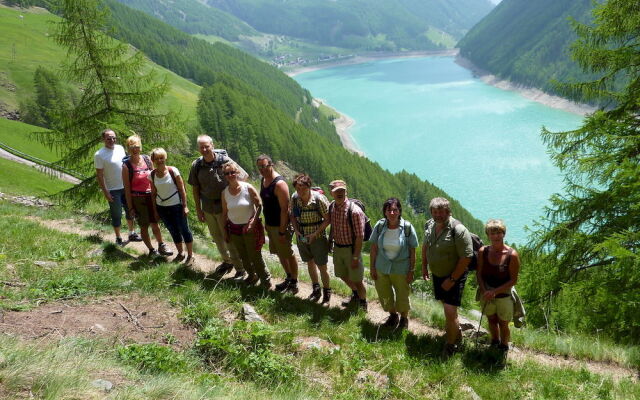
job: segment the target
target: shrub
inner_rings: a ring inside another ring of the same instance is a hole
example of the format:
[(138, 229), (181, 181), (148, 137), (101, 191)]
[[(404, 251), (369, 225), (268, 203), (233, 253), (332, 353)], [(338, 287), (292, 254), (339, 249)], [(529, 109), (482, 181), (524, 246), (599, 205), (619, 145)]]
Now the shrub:
[(179, 372), (185, 369), (187, 362), (185, 357), (171, 348), (153, 343), (151, 344), (134, 344), (119, 348), (118, 351), (119, 358), (126, 363), (131, 364), (144, 371), (152, 373), (166, 373)]

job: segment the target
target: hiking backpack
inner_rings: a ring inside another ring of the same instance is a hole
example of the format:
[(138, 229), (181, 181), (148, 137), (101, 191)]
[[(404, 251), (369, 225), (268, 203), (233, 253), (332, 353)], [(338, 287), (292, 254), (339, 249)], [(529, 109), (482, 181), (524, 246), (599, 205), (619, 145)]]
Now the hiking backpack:
[[(175, 175), (175, 173), (172, 167), (167, 166), (167, 169), (171, 178), (173, 182), (176, 187), (176, 192), (175, 192), (168, 197), (163, 199), (163, 198), (158, 195), (156, 190), (156, 196), (163, 202), (167, 200), (175, 195), (179, 193), (178, 186)], [(151, 170), (151, 181), (155, 188), (155, 181), (156, 169)]]
[[(472, 241), (473, 255), (469, 264), (466, 269), (470, 271), (474, 271), (477, 269), (478, 259), (478, 255), (479, 251), (484, 245), (484, 244), (478, 235), (469, 231)], [(461, 222), (453, 218), (451, 225), (452, 237), (455, 244), (455, 230), (456, 226), (461, 225)], [(434, 221), (431, 219), (425, 223), (425, 231), (426, 231), (431, 221)]]
[[(352, 217), (352, 208), (354, 204), (359, 207), (362, 211), (364, 215), (365, 219), (364, 232), (364, 236), (363, 241), (368, 241), (371, 236), (373, 230), (371, 224), (370, 218), (366, 214), (365, 210), (366, 208), (363, 202), (359, 199), (349, 198), (350, 203), (347, 214), (347, 218), (349, 223), (352, 235), (352, 244), (355, 243), (355, 238), (354, 227)], [(329, 207), (329, 213), (331, 213), (336, 202), (332, 202)]]
[[(409, 221), (405, 220), (404, 223), (404, 235), (407, 240), (411, 235), (411, 225)], [(376, 232), (379, 237), (380, 234), (382, 229), (382, 225), (380, 225), (376, 224), (377, 228), (376, 227)], [(387, 220), (385, 219), (387, 218), (383, 218), (378, 221), (379, 222)]]
[[(478, 235), (469, 231), (472, 241), (473, 255), (469, 264), (467, 268), (470, 271), (474, 271), (477, 269), (478, 261), (478, 255), (479, 251), (484, 245), (484, 244)], [(458, 220), (454, 219), (451, 225), (451, 229), (453, 232), (452, 236), (455, 243), (455, 227), (461, 224)]]
[[(227, 151), (223, 149), (214, 149), (215, 156), (215, 160), (213, 166), (215, 168), (219, 168), (230, 160)], [(195, 174), (197, 178), (198, 173), (203, 163), (203, 156), (196, 159), (194, 167), (195, 167)]]
[[(133, 178), (134, 170), (133, 172), (133, 167), (130, 160), (130, 156), (125, 156), (122, 162), (127, 166), (129, 175), (129, 182), (131, 182)], [(141, 156), (145, 162), (146, 165), (148, 170), (153, 170), (153, 167), (151, 159), (146, 155), (141, 155)]]

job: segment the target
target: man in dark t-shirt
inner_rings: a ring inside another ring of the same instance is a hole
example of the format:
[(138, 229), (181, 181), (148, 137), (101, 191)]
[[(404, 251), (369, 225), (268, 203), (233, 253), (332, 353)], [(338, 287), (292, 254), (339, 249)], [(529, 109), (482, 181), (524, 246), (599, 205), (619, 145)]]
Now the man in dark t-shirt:
[(257, 160), (257, 166), (262, 178), (260, 192), (265, 220), (265, 226), (269, 239), (269, 248), (271, 255), (276, 253), (287, 275), (285, 281), (275, 286), (276, 290), (282, 292), (298, 293), (297, 279), (298, 275), (298, 265), (292, 247), (293, 232), (289, 227), (289, 203), (290, 199), (288, 186), (283, 177), (274, 170), (272, 159), (266, 155), (260, 155)]

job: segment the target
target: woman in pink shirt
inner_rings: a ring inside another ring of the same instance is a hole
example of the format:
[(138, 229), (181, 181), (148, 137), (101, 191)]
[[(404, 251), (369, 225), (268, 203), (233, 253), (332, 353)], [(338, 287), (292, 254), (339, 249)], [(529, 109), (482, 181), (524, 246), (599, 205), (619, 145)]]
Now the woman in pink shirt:
[[(123, 160), (122, 176), (125, 189), (125, 194), (130, 213), (137, 219), (141, 230), (141, 234), (143, 241), (149, 250), (149, 255), (153, 257), (159, 254), (169, 256), (173, 254), (166, 246), (163, 240), (158, 224), (158, 219), (154, 212), (152, 198), (151, 183), (148, 177), (152, 169), (152, 164), (149, 157), (141, 154), (141, 140), (139, 136), (133, 135), (126, 139), (126, 145), (129, 153), (129, 157)], [(149, 224), (158, 243), (158, 251), (152, 246), (148, 230)]]

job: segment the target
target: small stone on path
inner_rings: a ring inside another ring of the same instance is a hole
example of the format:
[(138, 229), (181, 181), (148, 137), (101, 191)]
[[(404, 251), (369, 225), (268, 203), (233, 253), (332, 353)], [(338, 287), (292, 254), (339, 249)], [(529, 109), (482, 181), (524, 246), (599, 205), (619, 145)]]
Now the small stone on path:
[(100, 265), (96, 264), (89, 264), (85, 266), (88, 269), (96, 272), (99, 271), (100, 271), (101, 267)]
[(34, 264), (41, 267), (46, 268), (53, 268), (57, 266), (58, 265), (56, 262), (50, 261), (35, 261)]
[(472, 400), (482, 400), (482, 398), (470, 387), (465, 385), (461, 387), (461, 390), (469, 394), (469, 398)]
[(366, 369), (359, 372), (356, 377), (356, 383), (362, 386), (368, 383), (379, 389), (387, 388), (389, 384), (389, 379), (387, 376), (371, 370)]
[(255, 310), (251, 305), (244, 303), (246, 304), (243, 304), (242, 312), (242, 316), (245, 321), (252, 322), (260, 322), (264, 323), (265, 321)]
[(105, 392), (109, 392), (113, 389), (113, 384), (109, 381), (101, 379), (97, 379), (92, 382), (92, 386), (96, 388), (104, 390)]

